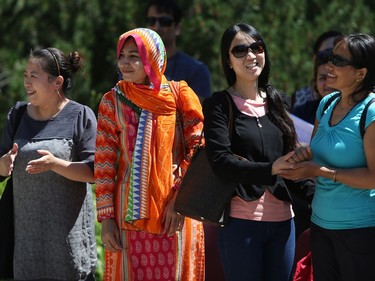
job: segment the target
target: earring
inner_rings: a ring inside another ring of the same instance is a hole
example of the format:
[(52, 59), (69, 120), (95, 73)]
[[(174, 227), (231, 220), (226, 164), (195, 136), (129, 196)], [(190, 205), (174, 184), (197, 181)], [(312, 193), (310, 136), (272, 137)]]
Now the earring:
[(59, 91), (60, 90), (56, 90), (57, 94), (61, 100), (61, 95)]

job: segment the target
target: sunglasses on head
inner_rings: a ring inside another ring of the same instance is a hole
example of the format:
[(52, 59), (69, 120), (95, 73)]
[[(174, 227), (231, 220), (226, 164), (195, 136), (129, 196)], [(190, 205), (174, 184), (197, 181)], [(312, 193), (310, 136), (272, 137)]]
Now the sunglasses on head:
[(328, 61), (331, 61), (333, 65), (338, 67), (342, 67), (350, 65), (354, 66), (353, 62), (350, 61), (338, 55), (335, 55), (332, 51), (329, 57)]
[(146, 22), (148, 26), (153, 26), (157, 23), (155, 22), (159, 22), (160, 26), (164, 27), (168, 27), (171, 26), (174, 21), (175, 20), (171, 17), (167, 16), (162, 16), (160, 17), (148, 17), (146, 18)]
[(259, 54), (264, 52), (264, 46), (262, 42), (260, 40), (249, 45), (238, 45), (232, 48), (231, 53), (237, 58), (242, 58), (246, 56), (249, 52), (249, 50), (254, 54)]

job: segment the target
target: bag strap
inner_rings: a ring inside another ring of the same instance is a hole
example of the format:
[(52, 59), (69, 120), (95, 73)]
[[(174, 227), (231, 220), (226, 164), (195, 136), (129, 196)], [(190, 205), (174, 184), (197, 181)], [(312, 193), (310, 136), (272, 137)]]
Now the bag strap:
[[(179, 108), (180, 108), (179, 103), (179, 96), (178, 98), (179, 93), (180, 85), (178, 81), (176, 81), (170, 80), (172, 81), (168, 81), (168, 83), (175, 98), (177, 106), (177, 112), (180, 116), (179, 118), (180, 122), (179, 127), (183, 136), (183, 127), (182, 120)], [(233, 127), (233, 110), (232, 101), (229, 95), (231, 95), (226, 91), (224, 91), (227, 99), (229, 108), (228, 113), (228, 124), (227, 124), (229, 133), (229, 137), (230, 141), (232, 139)], [(203, 138), (204, 132), (203, 128), (202, 130), (198, 146), (201, 146)], [(184, 146), (185, 148), (185, 142), (184, 137), (182, 137)]]
[(19, 126), (21, 122), (22, 117), (24, 113), (25, 112), (27, 107), (27, 103), (25, 102), (21, 102), (19, 107), (16, 113), (16, 117), (14, 125), (14, 132), (12, 140), (13, 139), (14, 141), (14, 136), (15, 136)]
[(180, 88), (180, 85), (178, 81), (170, 80), (172, 81), (168, 81), (168, 83), (170, 87), (171, 91), (174, 95), (177, 106), (178, 109), (179, 107), (179, 100), (178, 96)]
[[(12, 121), (11, 120), (14, 130), (13, 129), (12, 143), (14, 140), (14, 138), (20, 123), (23, 115), (27, 107), (27, 103), (25, 102), (20, 102), (16, 104), (16, 105), (13, 109), (11, 114), (15, 114), (15, 117), (11, 119)], [(7, 177), (0, 176), (0, 182), (4, 181)], [(12, 173), (9, 180), (8, 178), (8, 181), (12, 181)], [(12, 145), (13, 147), (13, 144)]]
[(233, 111), (232, 100), (229, 93), (226, 91), (225, 90), (225, 95), (228, 101), (229, 108), (228, 113), (228, 124), (227, 124), (229, 133), (229, 137), (230, 141), (232, 139), (233, 129)]
[(323, 116), (325, 111), (328, 107), (336, 98), (340, 96), (340, 93), (337, 93), (335, 94), (327, 100), (327, 101), (324, 105), (322, 112), (321, 117)]
[(170, 80), (172, 81), (168, 81), (168, 83), (170, 87), (171, 91), (173, 94), (176, 102), (177, 108), (177, 112), (179, 115), (180, 111), (180, 101), (179, 97), (180, 87), (180, 83), (178, 81)]
[[(223, 91), (225, 92), (225, 96), (228, 102), (228, 121), (227, 125), (229, 134), (229, 140), (233, 139), (232, 138), (233, 130), (233, 112), (232, 101), (230, 97), (230, 95), (227, 91)], [(200, 135), (199, 145), (197, 146), (201, 146), (203, 137), (204, 135), (204, 130), (202, 128), (201, 137)]]
[(13, 131), (14, 133), (12, 137), (12, 141), (13, 141), (18, 128), (21, 121), (23, 115), (27, 107), (27, 103), (25, 102), (20, 102), (19, 105), (18, 109), (15, 112), (16, 115), (14, 121), (13, 125), (14, 129)]
[[(365, 133), (365, 125), (367, 113), (368, 109), (371, 104), (375, 102), (375, 98), (372, 98), (366, 105), (361, 115), (360, 123), (359, 124), (361, 137), (363, 138)], [(328, 99), (323, 108), (321, 117), (323, 115), (325, 111), (328, 107), (340, 94), (341, 93), (337, 93)]]
[(173, 94), (176, 102), (177, 108), (176, 115), (179, 122), (178, 126), (182, 139), (184, 149), (186, 149), (186, 145), (183, 130), (183, 122), (180, 109), (180, 102), (179, 95), (180, 87), (180, 83), (172, 80), (173, 81), (168, 81), (171, 91)]
[(375, 98), (372, 98), (366, 105), (362, 113), (360, 121), (360, 130), (361, 136), (363, 139), (365, 132), (365, 125), (367, 113), (368, 109), (371, 104), (375, 102)]

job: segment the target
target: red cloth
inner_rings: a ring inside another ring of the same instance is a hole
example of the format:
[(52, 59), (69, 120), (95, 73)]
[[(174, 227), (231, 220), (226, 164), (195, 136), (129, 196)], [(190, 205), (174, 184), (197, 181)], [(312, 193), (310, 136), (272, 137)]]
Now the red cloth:
[(312, 255), (310, 251), (307, 255), (297, 262), (296, 269), (294, 276), (293, 281), (313, 281), (313, 274), (312, 259)]

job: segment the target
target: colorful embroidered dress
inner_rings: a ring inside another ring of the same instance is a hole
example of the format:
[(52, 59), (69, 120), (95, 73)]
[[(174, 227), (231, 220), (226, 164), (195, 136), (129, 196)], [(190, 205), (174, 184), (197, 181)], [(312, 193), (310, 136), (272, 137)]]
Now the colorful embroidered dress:
[[(104, 95), (99, 107), (95, 160), (95, 172), (98, 220), (114, 218), (121, 231), (121, 242), (125, 250), (118, 253), (106, 251), (105, 280), (204, 280), (204, 248), (202, 224), (186, 218), (183, 230), (170, 237), (162, 233), (163, 227), (161, 221), (164, 207), (176, 191), (171, 187), (178, 184), (187, 167), (193, 148), (197, 144), (202, 128), (203, 117), (199, 101), (195, 94), (184, 82), (180, 82), (180, 89), (177, 102), (163, 74), (166, 63), (165, 49), (159, 36), (149, 29), (139, 28), (120, 35), (117, 51), (119, 55), (126, 39), (130, 36), (135, 40), (147, 75), (150, 82), (149, 86), (120, 81), (112, 90)], [(175, 121), (177, 112), (181, 118), (186, 150), (185, 154), (181, 146), (173, 144), (179, 123)], [(173, 160), (184, 154), (183, 161), (179, 164), (180, 177), (174, 178), (172, 168)]]

